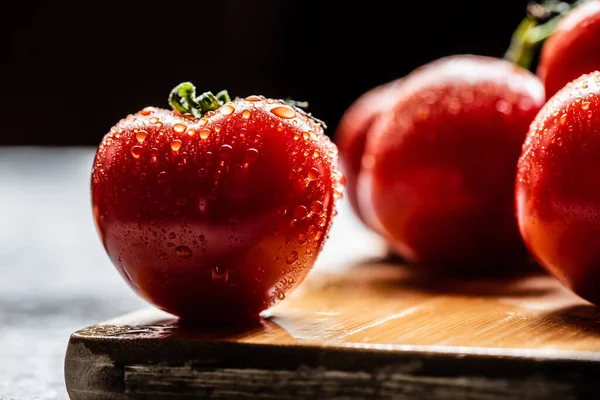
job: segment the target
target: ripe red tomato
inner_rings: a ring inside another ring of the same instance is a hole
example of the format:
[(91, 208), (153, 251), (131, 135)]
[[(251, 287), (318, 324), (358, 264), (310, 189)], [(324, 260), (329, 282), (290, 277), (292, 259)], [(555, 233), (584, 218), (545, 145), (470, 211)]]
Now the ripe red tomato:
[(592, 0), (586, 2), (570, 11), (560, 23), (548, 39), (543, 44), (537, 71), (546, 89), (546, 94), (549, 98), (565, 85), (585, 73), (589, 73), (600, 69), (600, 0)]
[(383, 233), (403, 259), (438, 269), (481, 271), (487, 266), (506, 263), (506, 269), (512, 261), (525, 258), (526, 252), (519, 234), (514, 213), (514, 184), (517, 160), (529, 125), (544, 102), (544, 87), (535, 75), (504, 60), (480, 56), (461, 55), (446, 57), (421, 67), (407, 76), (399, 87), (394, 106), (384, 116), (386, 122), (381, 129), (371, 131), (368, 137), (358, 184), (359, 202), (362, 214), (377, 231)]
[(335, 138), (339, 151), (340, 162), (346, 181), (346, 191), (349, 202), (357, 216), (364, 222), (358, 204), (356, 189), (356, 185), (367, 136), (380, 114), (392, 104), (393, 94), (401, 79), (383, 84), (372, 89), (363, 94), (350, 105), (341, 118), (335, 133)]
[(516, 192), (517, 213), (520, 230), (529, 250), (539, 263), (580, 296), (600, 305), (600, 293), (598, 286), (600, 275), (600, 189), (597, 178), (600, 171), (600, 71), (578, 78), (561, 89), (542, 109), (532, 124), (519, 159)]
[(158, 307), (186, 319), (201, 320), (235, 319), (252, 317), (280, 300), (303, 280), (313, 265), (326, 239), (341, 189), (341, 175), (337, 169), (337, 149), (324, 134), (323, 124), (300, 110), (281, 101), (255, 96), (229, 101), (228, 96), (220, 95), (221, 101), (208, 93), (196, 98), (193, 86), (186, 82), (175, 89), (172, 100), (175, 111), (149, 107), (120, 121), (104, 138), (97, 151), (93, 168), (91, 185), (94, 219), (104, 246), (114, 265), (137, 293)]

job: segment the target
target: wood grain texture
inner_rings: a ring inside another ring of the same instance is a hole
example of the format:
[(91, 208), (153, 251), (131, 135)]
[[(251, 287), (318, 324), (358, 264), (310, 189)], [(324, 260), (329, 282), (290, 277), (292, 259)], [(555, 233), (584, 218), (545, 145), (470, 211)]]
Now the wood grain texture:
[(600, 311), (561, 287), (554, 279), (535, 269), (521, 276), (502, 280), (489, 278), (465, 279), (435, 276), (385, 258), (385, 246), (378, 238), (358, 225), (355, 220), (340, 213), (339, 228), (333, 231), (319, 264), (297, 291), (265, 314), (265, 318), (254, 326), (217, 328), (185, 327), (169, 314), (150, 308), (75, 332), (71, 337), (65, 363), (67, 388), (72, 399), (262, 398), (269, 399), (383, 399), (409, 398), (446, 399), (562, 399), (600, 397), (600, 384), (596, 383), (600, 372)]

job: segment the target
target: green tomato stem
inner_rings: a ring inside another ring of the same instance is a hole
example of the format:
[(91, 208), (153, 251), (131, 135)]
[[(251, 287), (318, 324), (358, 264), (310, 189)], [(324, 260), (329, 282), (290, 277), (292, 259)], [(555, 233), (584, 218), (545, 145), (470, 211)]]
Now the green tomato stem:
[(198, 118), (203, 117), (206, 112), (216, 110), (224, 104), (231, 101), (227, 91), (225, 90), (218, 92), (216, 96), (211, 92), (207, 91), (196, 97), (196, 88), (191, 82), (183, 82), (176, 86), (171, 92), (168, 100), (171, 107), (175, 110), (183, 114), (189, 113)]
[(588, 0), (578, 0), (572, 3), (568, 3), (563, 1), (548, 0), (541, 4), (535, 3), (530, 4), (527, 9), (528, 15), (521, 22), (513, 34), (511, 40), (509, 47), (504, 56), (504, 58), (526, 69), (531, 69), (532, 64), (538, 49), (541, 44), (550, 37), (564, 16), (574, 8)]

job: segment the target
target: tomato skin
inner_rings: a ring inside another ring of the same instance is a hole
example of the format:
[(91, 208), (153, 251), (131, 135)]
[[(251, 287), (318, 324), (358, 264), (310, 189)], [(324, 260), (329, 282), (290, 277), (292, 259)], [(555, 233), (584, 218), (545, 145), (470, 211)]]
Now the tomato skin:
[(347, 108), (339, 122), (335, 135), (335, 140), (339, 150), (340, 163), (346, 180), (346, 193), (353, 210), (363, 223), (367, 223), (360, 212), (356, 190), (357, 180), (361, 166), (361, 160), (364, 152), (366, 140), (378, 117), (393, 104), (394, 94), (397, 87), (401, 82), (401, 78), (378, 86), (362, 94)]
[(516, 187), (517, 214), (520, 231), (530, 252), (539, 263), (568, 287), (587, 300), (600, 304), (600, 291), (597, 286), (600, 279), (600, 186), (597, 178), (600, 173), (600, 71), (580, 77), (568, 84), (549, 100), (532, 123), (519, 160)]
[(565, 85), (583, 74), (592, 72), (600, 69), (600, 0), (591, 0), (571, 10), (559, 24), (553, 33), (543, 44), (537, 71), (546, 89), (546, 94), (549, 98)]
[(104, 137), (95, 157), (91, 185), (94, 219), (103, 244), (115, 267), (138, 294), (161, 309), (188, 320), (233, 320), (257, 317), (260, 312), (282, 299), (303, 280), (313, 265), (326, 239), (341, 186), (335, 147), (324, 134), (320, 125), (298, 110), (293, 118), (281, 118), (273, 110), (277, 107), (293, 108), (278, 102), (257, 101), (237, 100), (205, 115), (203, 119), (186, 118), (169, 111), (150, 107), (123, 119)]
[(402, 257), (426, 268), (456, 272), (479, 272), (492, 267), (510, 268), (512, 261), (525, 259), (526, 255), (517, 227), (514, 210), (514, 185), (517, 161), (528, 126), (544, 102), (544, 88), (535, 75), (506, 61), (482, 56), (459, 55), (442, 58), (415, 70), (405, 78), (395, 104), (385, 116), (386, 122), (382, 128), (369, 134), (359, 180), (360, 206), (364, 216), (383, 233)]

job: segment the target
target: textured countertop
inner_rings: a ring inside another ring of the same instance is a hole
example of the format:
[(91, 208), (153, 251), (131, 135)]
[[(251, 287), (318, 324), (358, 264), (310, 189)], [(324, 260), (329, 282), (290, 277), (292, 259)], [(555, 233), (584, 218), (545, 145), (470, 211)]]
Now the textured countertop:
[(93, 224), (89, 196), (89, 178), (94, 149), (45, 149), (0, 147), (0, 400), (67, 399), (63, 373), (64, 356), (70, 333), (80, 328), (138, 308), (144, 303), (134, 295), (112, 266), (102, 248)]

